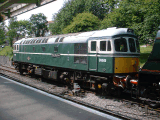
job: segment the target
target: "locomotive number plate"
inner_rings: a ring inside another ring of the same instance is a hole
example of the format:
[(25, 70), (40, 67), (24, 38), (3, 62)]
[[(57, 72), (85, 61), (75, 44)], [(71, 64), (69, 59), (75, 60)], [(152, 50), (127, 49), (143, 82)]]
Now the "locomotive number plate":
[(106, 59), (99, 59), (99, 62), (106, 62)]

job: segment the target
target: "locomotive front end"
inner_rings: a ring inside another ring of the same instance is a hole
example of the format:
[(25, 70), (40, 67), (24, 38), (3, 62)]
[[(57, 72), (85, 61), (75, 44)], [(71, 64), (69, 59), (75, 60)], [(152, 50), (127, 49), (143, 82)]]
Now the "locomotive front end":
[(130, 90), (132, 86), (136, 88), (138, 85), (138, 80), (139, 62), (140, 50), (138, 40), (136, 35), (135, 35), (133, 30), (128, 28), (107, 28), (107, 30), (99, 31), (101, 32), (96, 32), (93, 37), (95, 38), (90, 38), (88, 42), (89, 56), (89, 71), (93, 71), (100, 76), (100, 75), (106, 78), (108, 80), (102, 80), (102, 78), (99, 78), (100, 83), (102, 83), (102, 86), (103, 92), (109, 93), (113, 94), (113, 90), (116, 91), (129, 89)]
[(133, 86), (137, 87), (138, 83), (138, 79), (139, 63), (140, 50), (138, 41), (136, 36), (134, 35), (133, 30), (129, 29), (128, 29), (126, 33), (127, 34), (123, 34), (117, 37), (117, 35), (113, 40), (113, 45), (114, 49), (113, 53), (114, 61), (114, 73), (113, 82), (115, 86), (120, 87), (124, 89), (126, 88), (129, 89)]
[(114, 41), (115, 52), (114, 50), (115, 57), (113, 58), (115, 58), (114, 73), (117, 74), (134, 74), (136, 73), (137, 75), (139, 68), (139, 55), (140, 57), (139, 50), (139, 46), (138, 42), (136, 38), (128, 37), (122, 37), (120, 38), (116, 38)]

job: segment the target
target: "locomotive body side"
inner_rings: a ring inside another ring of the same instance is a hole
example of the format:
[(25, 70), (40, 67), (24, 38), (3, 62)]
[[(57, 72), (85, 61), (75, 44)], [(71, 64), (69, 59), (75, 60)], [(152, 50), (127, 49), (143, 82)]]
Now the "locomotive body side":
[[(19, 51), (14, 51), (14, 54), (16, 54), (16, 59), (14, 56), (14, 61), (21, 62), (19, 63), (32, 64), (42, 66), (46, 66), (62, 68), (75, 69), (84, 70), (88, 70), (87, 67), (87, 44), (85, 41), (81, 43), (73, 43), (53, 42), (56, 38), (52, 38), (48, 40), (48, 43), (30, 43), (23, 43), (23, 40), (22, 42), (19, 46)], [(84, 50), (85, 54), (79, 54), (75, 53), (74, 49), (76, 49), (75, 47), (76, 45), (74, 44), (79, 44), (78, 47), (84, 47)], [(77, 63), (77, 61), (80, 56), (81, 58), (80, 64), (78, 61)], [(35, 40), (34, 38), (33, 41)], [(85, 39), (87, 39), (86, 37)]]

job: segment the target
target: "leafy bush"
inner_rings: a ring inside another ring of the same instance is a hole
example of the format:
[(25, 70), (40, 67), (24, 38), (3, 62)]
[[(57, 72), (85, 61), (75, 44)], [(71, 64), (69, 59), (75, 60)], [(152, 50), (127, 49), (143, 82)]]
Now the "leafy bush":
[(57, 14), (53, 16), (53, 19), (54, 23), (51, 23), (49, 27), (49, 28), (53, 35), (54, 34), (62, 34), (62, 30), (68, 26), (72, 21), (75, 16), (80, 13), (87, 12), (91, 13), (98, 17), (99, 19), (103, 19), (105, 14), (106, 14), (106, 9), (103, 5), (102, 1), (98, 0), (67, 0), (69, 1), (65, 3), (63, 7)]
[(137, 0), (123, 0), (119, 2), (119, 4), (118, 8), (113, 10), (113, 12), (108, 13), (101, 23), (100, 29), (102, 29), (110, 27), (122, 27), (135, 29), (134, 30), (139, 39), (141, 44), (147, 44), (151, 41), (153, 41), (156, 35), (160, 21), (160, 16), (159, 9), (160, 7), (159, 0), (153, 0), (155, 1), (147, 0), (143, 1)]
[(85, 31), (89, 31), (98, 29), (99, 25), (99, 21), (98, 17), (97, 17), (94, 15), (90, 13), (81, 13), (79, 14), (75, 17), (73, 18), (73, 22), (64, 29), (63, 28), (63, 33), (73, 33)]
[(13, 56), (13, 51), (12, 47), (6, 46), (4, 48), (0, 48), (0, 56), (8, 56), (11, 60)]

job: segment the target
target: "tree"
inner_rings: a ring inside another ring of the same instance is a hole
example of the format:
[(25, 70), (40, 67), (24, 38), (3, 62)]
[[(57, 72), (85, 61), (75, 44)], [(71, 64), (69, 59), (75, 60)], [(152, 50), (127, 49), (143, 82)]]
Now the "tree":
[(9, 43), (11, 48), (12, 47), (13, 41), (13, 40), (15, 37), (15, 36), (17, 33), (16, 29), (12, 29), (8, 31), (7, 34), (9, 38)]
[(106, 4), (101, 1), (103, 0), (86, 0), (85, 3), (85, 7), (84, 11), (87, 12), (89, 12), (93, 14), (99, 18), (99, 19), (103, 19), (104, 18), (106, 13), (108, 12), (106, 8), (103, 6)]
[(1, 23), (0, 24), (0, 44), (3, 44), (4, 43), (5, 35), (5, 27), (3, 22)]
[(48, 31), (47, 24), (47, 20), (46, 16), (42, 13), (38, 13), (40, 14), (32, 14), (31, 18), (30, 16), (30, 21), (32, 24), (32, 25), (31, 29), (33, 33), (34, 33), (36, 37), (44, 36), (45, 32)]
[(107, 11), (108, 12), (106, 13), (111, 12), (116, 8), (117, 8), (119, 1), (120, 0), (105, 0), (101, 3), (103, 3), (103, 5)]
[(20, 36), (21, 37), (25, 37), (25, 35), (30, 33), (31, 25), (31, 23), (29, 21), (25, 20), (23, 20), (17, 21), (17, 18), (15, 17), (11, 18), (9, 21), (9, 25), (7, 34), (9, 38), (10, 44), (11, 46), (12, 44), (12, 42), (15, 37), (17, 41), (18, 40)]
[(18, 41), (18, 35), (17, 30), (19, 25), (18, 24), (17, 18), (15, 17), (11, 18), (10, 17), (9, 24), (7, 35), (9, 38), (9, 43), (12, 48), (12, 43), (14, 38), (17, 38)]
[(103, 4), (101, 0), (86, 0), (88, 1), (84, 0), (69, 0), (69, 1), (65, 3), (63, 7), (57, 14), (53, 16), (53, 19), (54, 23), (50, 24), (50, 27), (49, 28), (53, 35), (54, 34), (59, 34), (63, 33), (62, 30), (68, 26), (73, 20), (73, 19), (77, 14), (85, 12), (89, 12), (93, 14), (99, 18), (99, 19), (103, 19), (105, 14), (106, 14), (106, 10), (104, 6), (103, 8)]
[(63, 30), (63, 33), (72, 33), (85, 31), (89, 31), (98, 29), (99, 21), (98, 17), (97, 17), (94, 15), (90, 13), (81, 13), (79, 14), (75, 17), (73, 18), (73, 22), (69, 25)]
[(120, 1), (119, 4), (118, 8), (113, 10), (113, 11), (106, 15), (105, 19), (101, 22), (101, 26), (100, 29), (103, 29), (109, 27), (125, 27), (134, 29), (136, 34), (137, 34), (141, 43), (149, 43), (149, 40), (153, 40), (156, 34), (160, 21), (160, 15), (159, 10), (160, 6), (159, 4), (159, 0), (153, 0), (155, 1), (147, 0), (143, 1), (139, 0), (122, 0), (124, 1)]
[(158, 29), (158, 27), (160, 24), (160, 11), (159, 13), (160, 6), (159, 2), (160, 2), (159, 0), (153, 0), (155, 1), (149, 0), (145, 0), (144, 5), (145, 3), (144, 7), (145, 11), (143, 24), (142, 22), (141, 27), (140, 33), (141, 37), (141, 42), (147, 44), (154, 40)]
[(22, 20), (18, 21), (18, 23), (17, 32), (18, 36), (25, 37), (25, 35), (30, 35), (31, 33), (31, 23), (27, 20)]

